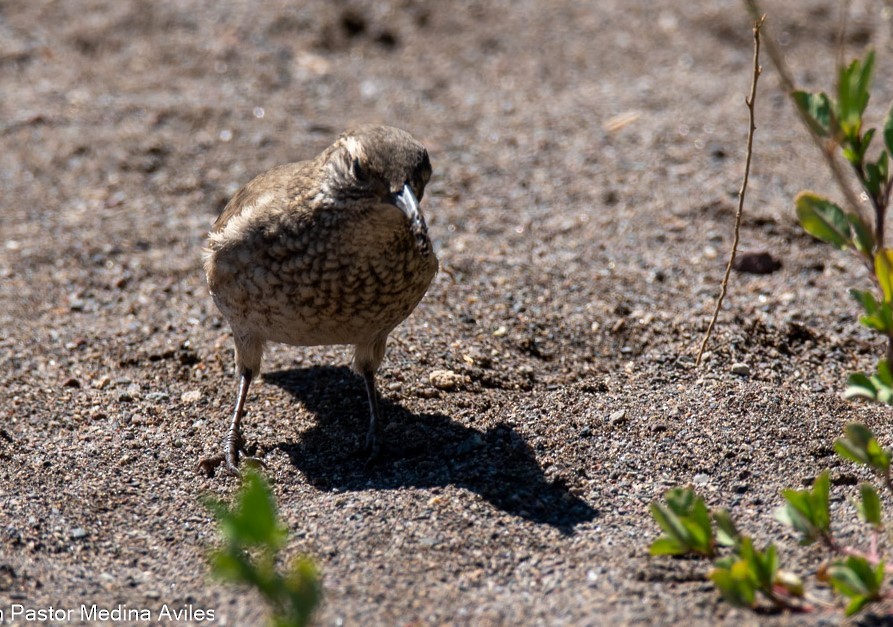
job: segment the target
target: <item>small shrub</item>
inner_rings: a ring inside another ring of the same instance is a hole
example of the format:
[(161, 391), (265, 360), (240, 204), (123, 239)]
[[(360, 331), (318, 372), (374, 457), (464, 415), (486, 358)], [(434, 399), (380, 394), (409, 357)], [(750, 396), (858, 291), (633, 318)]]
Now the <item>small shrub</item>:
[[(651, 555), (691, 555), (714, 560), (714, 565), (707, 575), (726, 602), (738, 607), (757, 609), (765, 600), (777, 608), (794, 611), (809, 611), (813, 608), (804, 600), (804, 583), (799, 576), (781, 568), (775, 546), (771, 543), (761, 550), (756, 548), (751, 537), (741, 534), (726, 509), (709, 510), (703, 499), (690, 488), (674, 488), (666, 493), (663, 502), (656, 501), (651, 504), (652, 514), (664, 534), (650, 546)], [(885, 589), (886, 562), (877, 552), (877, 539), (883, 528), (882, 505), (876, 489), (870, 482), (860, 485), (860, 498), (854, 504), (859, 518), (868, 525), (869, 549), (865, 552), (841, 545), (834, 535), (829, 505), (831, 488), (830, 475), (827, 470), (818, 475), (810, 489), (781, 491), (784, 504), (776, 510), (775, 517), (799, 533), (801, 546), (819, 542), (834, 558), (829, 568), (819, 568), (819, 578), (848, 601), (845, 611), (848, 616), (856, 613), (867, 605), (891, 597), (891, 592)], [(891, 451), (881, 447), (873, 433), (863, 425), (854, 423), (847, 426), (845, 436), (835, 441), (835, 450), (843, 458), (869, 467), (893, 493), (893, 485), (889, 481)], [(719, 555), (723, 547), (730, 547), (726, 554)]]
[(321, 598), (321, 588), (317, 571), (312, 561), (307, 558), (297, 558), (283, 575), (278, 569), (279, 553), (287, 541), (288, 530), (279, 519), (273, 494), (263, 477), (250, 470), (245, 475), (233, 509), (218, 500), (206, 499), (206, 505), (217, 519), (224, 546), (212, 552), (209, 558), (212, 575), (222, 581), (250, 586), (257, 590), (270, 606), (272, 613), (271, 625), (278, 627), (302, 627), (307, 625)]

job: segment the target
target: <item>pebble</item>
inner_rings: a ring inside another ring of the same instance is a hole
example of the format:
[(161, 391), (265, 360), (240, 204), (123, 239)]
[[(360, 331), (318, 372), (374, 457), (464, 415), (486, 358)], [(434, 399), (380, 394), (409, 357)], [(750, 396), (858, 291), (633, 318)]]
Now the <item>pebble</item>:
[(181, 396), (181, 401), (185, 403), (193, 403), (198, 401), (202, 399), (202, 394), (200, 390), (189, 390), (191, 391), (184, 392)]
[(733, 263), (733, 269), (739, 272), (753, 274), (762, 275), (774, 273), (782, 267), (782, 263), (765, 250), (758, 252), (751, 252), (739, 253), (736, 257)]
[(451, 370), (434, 370), (429, 375), (429, 382), (436, 388), (441, 390), (450, 391), (455, 390), (466, 382), (466, 377)]
[(744, 363), (739, 362), (733, 364), (730, 369), (730, 373), (741, 376), (750, 376), (750, 369), (748, 365)]
[(626, 422), (626, 410), (622, 409), (614, 412), (608, 417), (608, 421), (611, 425), (616, 426), (620, 425)]
[(71, 530), (70, 534), (72, 539), (80, 539), (84, 538), (88, 535), (86, 530), (82, 528), (78, 527)]
[(692, 482), (696, 485), (703, 485), (708, 483), (710, 479), (709, 475), (705, 473), (698, 473), (694, 475)]

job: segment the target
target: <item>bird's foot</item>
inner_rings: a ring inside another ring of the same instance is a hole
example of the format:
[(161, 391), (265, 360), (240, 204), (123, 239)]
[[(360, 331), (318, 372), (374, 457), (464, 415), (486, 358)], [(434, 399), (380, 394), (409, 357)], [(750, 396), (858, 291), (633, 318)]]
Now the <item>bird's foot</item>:
[(225, 442), (224, 453), (200, 459), (196, 469), (203, 472), (209, 477), (213, 477), (218, 467), (222, 467), (227, 474), (238, 477), (242, 477), (239, 468), (240, 459), (250, 466), (259, 467), (266, 467), (265, 463), (261, 458), (247, 454), (244, 444), (240, 434), (229, 434)]

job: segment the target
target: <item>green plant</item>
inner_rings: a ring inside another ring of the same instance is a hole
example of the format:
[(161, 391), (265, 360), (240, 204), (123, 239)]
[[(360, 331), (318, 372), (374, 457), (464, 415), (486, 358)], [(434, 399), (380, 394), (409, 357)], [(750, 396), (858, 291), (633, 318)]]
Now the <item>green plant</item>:
[(712, 526), (710, 513), (703, 499), (690, 489), (684, 488), (675, 488), (665, 493), (665, 503), (653, 502), (650, 507), (653, 516), (663, 530), (665, 535), (654, 541), (650, 548), (651, 555), (680, 555), (692, 553), (711, 558), (715, 555), (716, 538)]
[(840, 249), (851, 251), (858, 256), (869, 270), (877, 291), (852, 289), (850, 293), (864, 311), (859, 322), (887, 339), (886, 359), (881, 360), (874, 375), (856, 373), (850, 376), (846, 396), (861, 397), (893, 404), (893, 374), (889, 365), (893, 362), (893, 250), (885, 247), (885, 219), (893, 185), (893, 173), (889, 167), (893, 150), (893, 107), (888, 111), (882, 127), (883, 145), (873, 159), (868, 152), (877, 131), (873, 128), (865, 128), (864, 115), (869, 102), (875, 57), (870, 51), (863, 61), (857, 60), (839, 70), (835, 98), (826, 94), (794, 91), (792, 97), (812, 132), (827, 143), (829, 149), (839, 148), (871, 204), (874, 215), (867, 219), (853, 206), (848, 212), (829, 199), (811, 192), (801, 192), (795, 199), (796, 211), (802, 227), (813, 236)]
[[(794, 611), (809, 611), (803, 581), (795, 574), (781, 568), (777, 551), (771, 542), (762, 551), (755, 547), (752, 538), (740, 533), (727, 510), (720, 508), (711, 511), (701, 497), (690, 488), (673, 488), (666, 493), (663, 502), (656, 501), (651, 504), (651, 512), (664, 534), (649, 547), (652, 555), (689, 555), (714, 560), (714, 565), (707, 575), (723, 598), (732, 605), (756, 609), (762, 600), (777, 608)], [(854, 504), (859, 518), (869, 526), (869, 549), (864, 552), (842, 545), (833, 532), (830, 505), (831, 483), (830, 473), (824, 470), (809, 489), (782, 491), (783, 505), (776, 510), (775, 518), (797, 531), (801, 545), (819, 543), (829, 551), (833, 560), (828, 567), (819, 569), (819, 577), (838, 594), (847, 599), (846, 614), (851, 616), (868, 604), (893, 596), (884, 589), (886, 563), (877, 552), (877, 539), (883, 528), (882, 504), (876, 489), (871, 483), (863, 483), (859, 489), (859, 498)], [(862, 424), (847, 424), (844, 437), (835, 441), (835, 450), (843, 458), (869, 467), (893, 493), (890, 472), (891, 451), (881, 447), (873, 433)]]
[(297, 558), (284, 575), (278, 571), (279, 554), (287, 541), (288, 531), (278, 517), (273, 494), (262, 476), (253, 471), (244, 472), (243, 483), (236, 497), (236, 504), (232, 509), (222, 502), (210, 498), (205, 501), (218, 523), (224, 545), (210, 554), (209, 559), (212, 575), (225, 582), (248, 585), (256, 589), (272, 608), (271, 624), (277, 627), (300, 627), (307, 625), (313, 612), (321, 598), (321, 588), (317, 571), (312, 561), (307, 558)]
[(861, 610), (865, 605), (882, 599), (881, 590), (885, 573), (885, 566), (883, 561), (873, 567), (865, 557), (857, 556), (849, 556), (845, 561), (836, 563), (828, 569), (828, 580), (834, 590), (840, 594), (847, 597), (850, 601), (845, 610), (847, 616), (851, 616)]

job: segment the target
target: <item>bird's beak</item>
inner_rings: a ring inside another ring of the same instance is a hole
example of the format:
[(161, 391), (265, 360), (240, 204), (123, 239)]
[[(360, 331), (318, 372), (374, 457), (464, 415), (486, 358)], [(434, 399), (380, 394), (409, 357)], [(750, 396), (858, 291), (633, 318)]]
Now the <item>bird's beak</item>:
[(414, 223), (419, 220), (420, 214), (418, 201), (414, 193), (408, 183), (405, 183), (401, 191), (394, 195), (394, 204), (401, 209), (409, 220)]

